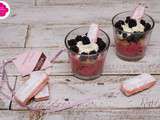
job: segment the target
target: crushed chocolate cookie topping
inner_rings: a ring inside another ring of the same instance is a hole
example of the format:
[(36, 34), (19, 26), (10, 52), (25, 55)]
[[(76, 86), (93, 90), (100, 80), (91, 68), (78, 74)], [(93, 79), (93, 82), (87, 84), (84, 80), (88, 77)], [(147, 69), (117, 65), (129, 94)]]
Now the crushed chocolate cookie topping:
[(129, 16), (123, 21), (124, 20), (120, 20), (115, 23), (115, 27), (117, 28), (117, 35), (120, 40), (127, 39), (128, 42), (136, 42), (141, 38), (143, 37), (145, 33), (144, 32), (148, 31), (151, 27), (150, 23), (148, 23), (144, 20), (143, 19), (139, 20), (133, 19)]

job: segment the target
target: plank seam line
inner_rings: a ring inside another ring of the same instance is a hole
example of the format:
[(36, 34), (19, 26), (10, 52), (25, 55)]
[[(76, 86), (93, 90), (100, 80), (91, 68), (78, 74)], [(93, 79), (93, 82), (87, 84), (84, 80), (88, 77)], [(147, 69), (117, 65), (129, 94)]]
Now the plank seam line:
[[(83, 108), (73, 109), (69, 109), (65, 111), (63, 111), (63, 113), (68, 112), (72, 112), (70, 111), (75, 112), (99, 112), (103, 111), (101, 112), (108, 110), (160, 110), (160, 107), (141, 107), (131, 108), (133, 107), (127, 108), (128, 107), (124, 108), (86, 108), (86, 110)], [(10, 111), (27, 111), (29, 110), (23, 109), (13, 109)]]
[(34, 6), (37, 6), (37, 0), (34, 0)]
[[(116, 73), (118, 74), (102, 74), (103, 77), (108, 76), (131, 76), (140, 75), (138, 73), (136, 74), (132, 73), (134, 74), (130, 73), (128, 74), (124, 74), (118, 73), (120, 74)], [(74, 75), (70, 74), (65, 74), (67, 75), (63, 74), (65, 75), (59, 74), (53, 74), (55, 75), (52, 74), (48, 76), (53, 77), (64, 77), (62, 76), (74, 77)], [(18, 74), (10, 74), (7, 76), (12, 77), (19, 77), (22, 75)], [(159, 76), (160, 74), (160, 73), (158, 74), (152, 74), (150, 75)], [(1, 78), (1, 73), (0, 76)]]
[(25, 39), (24, 48), (26, 48), (27, 42), (29, 38), (31, 27), (32, 26), (28, 25), (27, 28)]
[[(17, 78), (15, 78), (15, 82), (13, 88), (15, 90), (18, 78), (18, 76), (14, 76)], [(9, 110), (12, 110), (12, 101), (10, 101), (9, 108)], [(12, 96), (13, 98), (13, 95)]]

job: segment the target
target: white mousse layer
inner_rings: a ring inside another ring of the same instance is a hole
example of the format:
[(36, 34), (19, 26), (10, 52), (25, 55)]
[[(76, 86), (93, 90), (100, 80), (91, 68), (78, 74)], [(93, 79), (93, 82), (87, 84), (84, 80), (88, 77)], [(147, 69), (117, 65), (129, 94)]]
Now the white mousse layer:
[(128, 32), (132, 32), (130, 33), (135, 32), (144, 32), (144, 26), (139, 22), (141, 21), (137, 21), (137, 25), (134, 27), (130, 28), (126, 22), (123, 26), (122, 24), (123, 31)]
[(92, 42), (90, 44), (84, 45), (83, 45), (82, 41), (80, 41), (77, 43), (77, 47), (79, 47), (79, 52), (80, 54), (84, 52), (86, 53), (90, 53), (92, 51), (96, 51), (97, 53), (98, 49), (98, 45), (96, 43)]

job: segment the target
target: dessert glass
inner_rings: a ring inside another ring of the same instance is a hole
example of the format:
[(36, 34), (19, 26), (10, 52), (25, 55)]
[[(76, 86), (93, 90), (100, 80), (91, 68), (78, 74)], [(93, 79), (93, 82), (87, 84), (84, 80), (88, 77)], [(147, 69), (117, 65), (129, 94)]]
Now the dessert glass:
[(78, 35), (85, 35), (88, 31), (89, 26), (85, 27), (80, 27), (72, 30), (66, 35), (65, 39), (65, 43), (68, 53), (69, 60), (70, 60), (72, 72), (74, 76), (80, 79), (89, 80), (98, 78), (101, 74), (102, 73), (105, 60), (106, 56), (110, 43), (110, 39), (108, 35), (102, 30), (100, 28), (99, 32), (99, 36), (106, 44), (106, 46), (104, 50), (95, 54), (89, 55), (83, 55), (75, 52), (69, 49), (68, 40), (75, 38)]
[[(144, 57), (147, 46), (150, 40), (150, 35), (151, 37), (152, 30), (154, 27), (155, 22), (154, 21), (152, 17), (146, 14), (144, 14), (144, 16), (145, 17), (141, 18), (151, 25), (151, 27), (148, 31), (140, 33), (127, 32), (119, 29), (115, 27), (115, 23), (119, 20), (125, 20), (127, 16), (131, 16), (132, 14), (132, 12), (130, 11), (125, 11), (127, 12), (123, 12), (119, 13), (112, 18), (113, 31), (114, 39), (115, 39), (116, 53), (118, 57), (124, 60), (132, 61), (136, 61), (142, 59)], [(118, 32), (119, 32), (132, 35), (137, 42), (127, 42), (130, 40), (126, 40), (129, 38), (119, 39)], [(139, 37), (140, 36), (142, 37)]]

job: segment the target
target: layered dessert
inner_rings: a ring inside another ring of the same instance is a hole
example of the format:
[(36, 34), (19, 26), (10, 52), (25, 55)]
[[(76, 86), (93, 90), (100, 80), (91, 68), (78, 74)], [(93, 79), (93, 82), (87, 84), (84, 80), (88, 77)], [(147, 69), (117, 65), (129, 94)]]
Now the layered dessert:
[(116, 44), (117, 54), (120, 56), (132, 58), (138, 59), (144, 56), (145, 48), (145, 32), (146, 32), (151, 29), (151, 25), (143, 20), (143, 19), (139, 21), (140, 20), (133, 19), (128, 16), (125, 21), (121, 20), (118, 21), (115, 25), (116, 28), (118, 29), (116, 35)]
[[(134, 13), (129, 16), (124, 17), (118, 20), (114, 23), (115, 31), (114, 29), (115, 34), (114, 36), (115, 38), (116, 52), (119, 57), (123, 59), (130, 60), (138, 60), (142, 58), (144, 56), (146, 47), (148, 42), (149, 36), (150, 31), (153, 25), (147, 20), (145, 18), (143, 11), (137, 11), (137, 9)], [(140, 13), (137, 13), (138, 12)]]
[(72, 71), (76, 77), (83, 79), (93, 79), (97, 77), (99, 77), (102, 72), (104, 64), (105, 59), (106, 51), (109, 45), (109, 41), (108, 43), (99, 36), (98, 37), (98, 32), (100, 32), (98, 28), (98, 25), (94, 24), (93, 23), (90, 27), (88, 32), (80, 35), (78, 35), (74, 38), (67, 40), (67, 42), (66, 43), (69, 50), (69, 58), (71, 63)]

